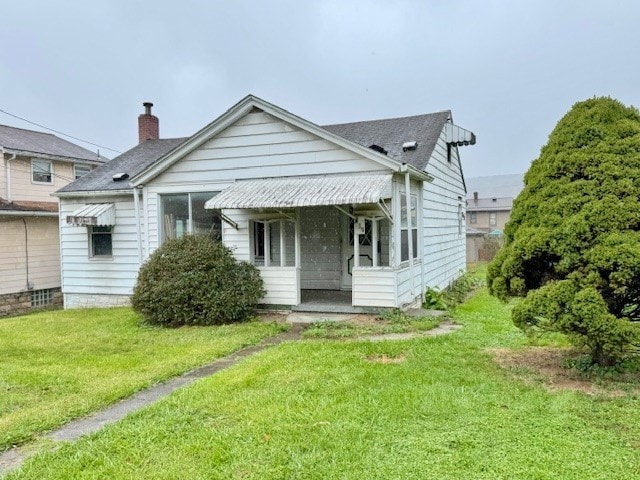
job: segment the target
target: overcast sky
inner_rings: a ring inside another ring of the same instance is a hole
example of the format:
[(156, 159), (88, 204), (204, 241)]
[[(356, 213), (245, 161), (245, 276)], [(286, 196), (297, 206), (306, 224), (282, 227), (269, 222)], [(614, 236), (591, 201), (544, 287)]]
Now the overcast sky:
[[(541, 0), (305, 1), (135, 1), (131, 0), (39, 1), (3, 2), (0, 35), (0, 109), (44, 125), (123, 152), (137, 144), (137, 119), (144, 101), (153, 101), (162, 137), (188, 136), (206, 125), (250, 92), (319, 125), (420, 114), (451, 109), (455, 123), (476, 133), (478, 144), (460, 149), (466, 177), (526, 171), (558, 120), (575, 102), (595, 96), (609, 95), (629, 105), (640, 106), (640, 1)], [(0, 112), (0, 123), (26, 128), (36, 128)], [(101, 150), (104, 155), (112, 157), (118, 153)]]

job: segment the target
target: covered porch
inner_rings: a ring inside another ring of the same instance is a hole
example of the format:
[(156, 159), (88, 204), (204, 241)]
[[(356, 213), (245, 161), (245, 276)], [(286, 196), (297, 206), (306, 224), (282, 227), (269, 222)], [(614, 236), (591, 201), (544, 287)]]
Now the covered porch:
[[(224, 226), (223, 241), (244, 255), (238, 257), (259, 267), (267, 293), (262, 301), (271, 307), (304, 311), (344, 313), (370, 312), (376, 308), (393, 308), (408, 304), (421, 296), (421, 262), (417, 255), (411, 255), (412, 261), (401, 256), (400, 247), (404, 240), (404, 251), (418, 243), (409, 240), (413, 229), (406, 226), (413, 220), (417, 228), (417, 215), (407, 215), (406, 201), (392, 200), (399, 189), (391, 174), (367, 174), (256, 180), (238, 182), (207, 202), (207, 208), (221, 209)], [(417, 212), (417, 201), (407, 203)]]

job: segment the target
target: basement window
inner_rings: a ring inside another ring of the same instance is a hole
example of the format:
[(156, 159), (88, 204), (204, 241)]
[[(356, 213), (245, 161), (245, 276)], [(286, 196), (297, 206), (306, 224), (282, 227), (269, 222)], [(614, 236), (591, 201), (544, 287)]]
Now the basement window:
[(43, 307), (51, 305), (54, 303), (54, 299), (55, 293), (59, 290), (54, 288), (52, 289), (45, 289), (35, 290), (31, 292), (31, 307)]

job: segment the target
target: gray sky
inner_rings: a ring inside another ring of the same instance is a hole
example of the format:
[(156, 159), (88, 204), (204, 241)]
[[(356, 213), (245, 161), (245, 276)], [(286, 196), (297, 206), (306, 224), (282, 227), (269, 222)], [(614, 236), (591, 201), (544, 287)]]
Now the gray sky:
[[(456, 123), (477, 133), (478, 144), (460, 150), (466, 176), (525, 172), (561, 116), (577, 101), (604, 94), (636, 106), (640, 105), (640, 28), (640, 1), (545, 0), (301, 1), (135, 1), (131, 0), (49, 1), (3, 2), (0, 35), (0, 108), (55, 129), (122, 151), (137, 144), (137, 119), (144, 101), (153, 101), (162, 137), (190, 136), (250, 92), (319, 125), (418, 114), (451, 109)], [(26, 128), (36, 128), (0, 112), (0, 123)], [(104, 155), (112, 157), (118, 154), (101, 149)]]

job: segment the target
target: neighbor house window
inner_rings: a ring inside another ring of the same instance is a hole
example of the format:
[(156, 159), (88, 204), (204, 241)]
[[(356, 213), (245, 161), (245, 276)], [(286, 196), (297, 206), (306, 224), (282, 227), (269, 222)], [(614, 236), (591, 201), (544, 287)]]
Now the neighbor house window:
[(53, 169), (52, 162), (44, 160), (40, 160), (32, 159), (31, 164), (32, 181), (35, 183), (40, 183), (53, 184)]
[(477, 212), (469, 212), (469, 223), (472, 224), (476, 224), (477, 222)]
[(87, 165), (75, 164), (74, 167), (74, 177), (76, 180), (85, 175), (91, 171), (91, 167)]
[(201, 192), (197, 193), (161, 195), (161, 204), (163, 223), (163, 241), (178, 238), (188, 233), (209, 235), (214, 240), (221, 240), (221, 218), (215, 211), (204, 209), (205, 202), (214, 197), (219, 192)]
[(411, 232), (409, 232), (407, 217), (406, 195), (402, 193), (401, 198), (401, 261), (405, 261), (409, 260), (409, 239), (411, 239), (413, 250), (413, 258), (418, 258), (418, 242), (417, 209), (417, 197), (414, 195), (410, 195), (410, 206), (409, 213), (411, 220)]
[(90, 254), (92, 258), (112, 258), (112, 226), (89, 226), (89, 232)]
[(497, 224), (497, 216), (496, 212), (491, 212), (490, 215), (489, 220), (489, 224), (492, 226), (496, 226)]

